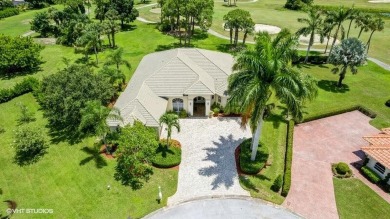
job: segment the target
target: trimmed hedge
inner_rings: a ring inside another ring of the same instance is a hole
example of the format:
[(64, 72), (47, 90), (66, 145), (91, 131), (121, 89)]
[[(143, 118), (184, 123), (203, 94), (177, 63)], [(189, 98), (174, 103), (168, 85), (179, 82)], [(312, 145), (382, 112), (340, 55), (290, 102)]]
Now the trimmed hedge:
[[(361, 12), (370, 13), (376, 13), (380, 14), (381, 13), (390, 13), (390, 10), (383, 7), (384, 8), (356, 8), (355, 6), (355, 9)], [(339, 7), (340, 6), (322, 5), (315, 5), (316, 8), (327, 11), (333, 11), (338, 9)], [(347, 6), (346, 8), (348, 8)]]
[(372, 182), (376, 184), (378, 184), (382, 180), (380, 176), (375, 172), (368, 167), (367, 166), (363, 166), (361, 169), (363, 173), (367, 178), (368, 179)]
[(340, 109), (322, 114), (311, 116), (304, 118), (303, 121), (296, 123), (300, 123), (307, 122), (332, 116), (344, 113), (349, 112), (356, 110), (358, 110), (362, 113), (366, 115), (371, 118), (375, 118), (377, 115), (376, 113), (369, 109), (365, 107), (358, 105), (350, 107), (347, 108), (341, 109)]
[[(324, 55), (310, 55), (309, 53), (308, 59), (308, 63), (315, 64), (323, 64), (327, 63), (328, 56)], [(307, 55), (300, 55), (293, 60), (293, 64), (295, 64), (304, 63), (306, 56)]]
[(290, 189), (291, 185), (291, 169), (292, 165), (293, 147), (293, 137), (295, 121), (294, 120), (290, 120), (288, 124), (287, 133), (286, 149), (285, 160), (285, 166), (283, 179), (283, 183), (281, 195), (285, 197), (286, 197)]
[(335, 177), (340, 178), (348, 178), (352, 176), (352, 171), (349, 167), (348, 164), (341, 162), (333, 164), (332, 165), (332, 171)]
[(274, 181), (273, 186), (272, 184), (271, 189), (275, 192), (279, 192), (280, 188), (281, 188), (283, 183), (282, 179), (282, 175), (278, 175), (276, 179)]
[(27, 77), (29, 78), (26, 78), (22, 81), (21, 82), (16, 84), (13, 88), (9, 89), (1, 89), (0, 92), (0, 103), (3, 103), (11, 100), (14, 98), (30, 92), (34, 90), (38, 87), (39, 83), (40, 82), (36, 79), (32, 77)]
[(5, 8), (5, 9), (0, 11), (0, 19), (1, 19), (17, 15), (19, 14), (19, 10), (16, 8)]
[(161, 168), (169, 168), (174, 167), (180, 164), (181, 162), (181, 151), (180, 144), (179, 142), (175, 140), (171, 140), (170, 146), (168, 147), (167, 147), (165, 139), (161, 139), (159, 145), (155, 152), (155, 156), (152, 162), (153, 166)]
[(239, 162), (241, 171), (244, 173), (249, 174), (255, 174), (259, 173), (261, 169), (263, 169), (267, 161), (269, 155), (267, 147), (259, 143), (259, 145), (255, 161), (251, 161), (251, 152), (252, 150), (250, 149), (251, 145), (252, 138), (250, 138), (243, 141), (240, 146)]

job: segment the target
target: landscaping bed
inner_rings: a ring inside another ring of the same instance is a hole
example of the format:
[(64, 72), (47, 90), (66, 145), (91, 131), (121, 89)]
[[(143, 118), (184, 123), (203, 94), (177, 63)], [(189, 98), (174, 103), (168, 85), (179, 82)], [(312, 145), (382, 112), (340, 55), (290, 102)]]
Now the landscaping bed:
[(250, 150), (252, 138), (250, 138), (241, 143), (240, 147), (239, 160), (239, 166), (242, 173), (249, 174), (256, 174), (260, 172), (265, 166), (269, 155), (268, 153), (268, 149), (265, 145), (259, 144), (255, 161), (251, 161), (251, 148)]
[(176, 140), (170, 140), (169, 146), (167, 146), (167, 142), (166, 139), (161, 139), (158, 147), (155, 152), (155, 156), (153, 160), (153, 166), (160, 168), (171, 168), (179, 165), (181, 161), (181, 143)]

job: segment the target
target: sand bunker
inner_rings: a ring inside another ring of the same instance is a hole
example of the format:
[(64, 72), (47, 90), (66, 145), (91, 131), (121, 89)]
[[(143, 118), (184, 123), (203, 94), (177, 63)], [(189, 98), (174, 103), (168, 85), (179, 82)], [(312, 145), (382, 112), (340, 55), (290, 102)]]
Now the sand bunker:
[[(323, 42), (321, 44), (320, 40), (320, 36), (317, 34), (316, 33), (314, 37), (314, 41), (313, 45), (326, 45), (328, 39), (329, 38), (325, 37)], [(301, 35), (299, 38), (299, 44), (304, 45), (308, 45), (310, 40), (310, 35), (305, 36)], [(329, 43), (330, 45), (333, 41), (333, 37), (331, 37)], [(337, 44), (339, 43), (339, 39), (338, 41), (337, 39), (335, 44)]]
[[(280, 32), (281, 30), (282, 29), (276, 26), (261, 24), (255, 24), (255, 32), (268, 32), (270, 34), (276, 34)], [(229, 29), (224, 29), (225, 31), (229, 31)], [(222, 28), (224, 28), (224, 24), (222, 24)]]
[(390, 3), (390, 0), (369, 0), (371, 1), (367, 1), (370, 3)]
[(150, 10), (151, 13), (160, 14), (161, 14), (161, 8), (154, 8)]

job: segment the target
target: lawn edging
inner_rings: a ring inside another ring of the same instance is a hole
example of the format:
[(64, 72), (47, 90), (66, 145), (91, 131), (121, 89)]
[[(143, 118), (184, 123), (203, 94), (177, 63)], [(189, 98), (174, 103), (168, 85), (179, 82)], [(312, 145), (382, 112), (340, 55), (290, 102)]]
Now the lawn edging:
[(356, 105), (354, 106), (345, 108), (332, 111), (321, 114), (316, 115), (307, 117), (305, 118), (301, 121), (296, 121), (297, 124), (311, 121), (328, 117), (338, 115), (344, 113), (353, 111), (357, 110), (369, 117), (372, 118), (376, 118), (377, 114), (373, 111), (361, 105)]
[(293, 138), (295, 121), (293, 120), (289, 120), (287, 130), (286, 150), (285, 155), (285, 167), (283, 177), (283, 184), (282, 188), (281, 195), (285, 197), (287, 196), (291, 186), (291, 169), (292, 165), (293, 147)]

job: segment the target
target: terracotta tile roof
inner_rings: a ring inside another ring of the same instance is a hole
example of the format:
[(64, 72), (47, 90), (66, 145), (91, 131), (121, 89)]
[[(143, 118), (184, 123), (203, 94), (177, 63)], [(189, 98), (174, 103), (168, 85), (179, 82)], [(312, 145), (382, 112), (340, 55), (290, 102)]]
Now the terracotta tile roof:
[(363, 151), (367, 154), (386, 167), (390, 169), (390, 128), (384, 128), (381, 133), (375, 135), (362, 137), (371, 145), (363, 147), (362, 146), (362, 151)]

